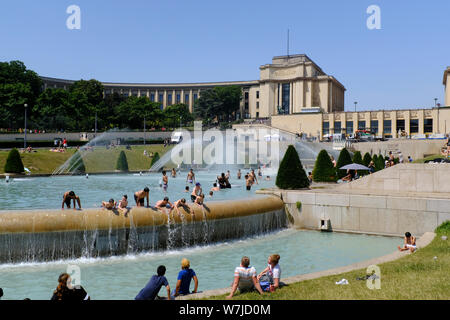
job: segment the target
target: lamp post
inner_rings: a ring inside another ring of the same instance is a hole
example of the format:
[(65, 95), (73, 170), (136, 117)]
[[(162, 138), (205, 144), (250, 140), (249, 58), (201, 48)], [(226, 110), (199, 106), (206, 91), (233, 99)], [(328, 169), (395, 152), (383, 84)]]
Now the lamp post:
[(437, 102), (438, 98), (434, 98), (435, 104), (435, 109), (437, 106), (437, 132), (439, 135), (440, 131), (439, 118), (439, 105), (438, 107)]
[(146, 131), (146, 120), (144, 115), (144, 142), (143, 140), (144, 144), (145, 147), (146, 141), (146, 135), (145, 137)]
[(28, 105), (26, 103), (24, 104), (25, 112), (24, 129), (24, 150), (27, 146), (27, 141), (26, 143), (27, 135), (27, 109)]
[(435, 103), (435, 107), (437, 107), (437, 102), (438, 98), (434, 98)]
[(355, 108), (355, 113), (356, 111), (357, 101), (356, 103), (356, 101), (354, 102)]

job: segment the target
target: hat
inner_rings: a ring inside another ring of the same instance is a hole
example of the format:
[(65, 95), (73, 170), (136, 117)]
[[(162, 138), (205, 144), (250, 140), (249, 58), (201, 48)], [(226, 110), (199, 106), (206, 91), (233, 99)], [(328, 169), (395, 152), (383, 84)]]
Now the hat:
[(196, 185), (197, 186), (201, 186), (201, 184), (197, 182)]

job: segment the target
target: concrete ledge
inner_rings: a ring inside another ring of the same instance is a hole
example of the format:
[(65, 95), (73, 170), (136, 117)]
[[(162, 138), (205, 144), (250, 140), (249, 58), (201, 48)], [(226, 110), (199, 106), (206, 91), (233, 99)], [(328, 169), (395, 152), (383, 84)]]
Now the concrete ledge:
[[(336, 275), (352, 271), (366, 268), (371, 265), (376, 265), (396, 260), (410, 254), (409, 252), (394, 251), (393, 253), (379, 257), (345, 266), (323, 271), (295, 276), (286, 278), (282, 278), (282, 283), (291, 284), (327, 276)], [(214, 296), (224, 295), (230, 293), (231, 287), (229, 288), (225, 288), (205, 291), (200, 293), (186, 296), (178, 297), (177, 300), (181, 300), (202, 299)], [(431, 232), (427, 232), (416, 241), (418, 249), (423, 248), (430, 244), (437, 234)]]

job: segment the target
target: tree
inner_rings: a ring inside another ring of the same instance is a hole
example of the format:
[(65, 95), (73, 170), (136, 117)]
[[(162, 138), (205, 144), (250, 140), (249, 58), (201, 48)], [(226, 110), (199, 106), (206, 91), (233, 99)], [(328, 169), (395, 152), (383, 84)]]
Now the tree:
[(369, 166), (369, 165), (372, 160), (372, 159), (371, 155), (367, 152), (364, 154), (363, 161), (363, 165), (368, 166)]
[(150, 168), (160, 159), (159, 153), (157, 152), (156, 151), (152, 159), (151, 163)]
[(376, 171), (378, 171), (384, 169), (385, 167), (384, 157), (383, 157), (380, 153), (376, 159), (378, 160), (375, 163), (375, 167)]
[(352, 158), (353, 163), (359, 164), (363, 164), (363, 161), (362, 156), (360, 151), (356, 151), (353, 156), (353, 160)]
[(179, 125), (183, 123), (186, 125), (193, 121), (193, 116), (189, 111), (189, 107), (185, 104), (175, 104), (167, 107), (163, 111), (162, 115), (164, 125), (170, 127), (175, 128), (179, 126)]
[(219, 121), (231, 121), (233, 113), (237, 112), (239, 109), (242, 96), (242, 90), (240, 86), (228, 86), (226, 87), (216, 87), (202, 91), (200, 98), (195, 102), (194, 109), (195, 117), (202, 119), (208, 123), (215, 119)]
[(35, 122), (40, 127), (47, 129), (60, 129), (73, 130), (77, 128), (77, 123), (73, 116), (75, 111), (69, 100), (69, 93), (67, 90), (55, 88), (48, 88), (42, 92), (37, 100), (36, 104), (33, 109), (37, 119)]
[(4, 168), (5, 173), (23, 173), (24, 171), (24, 166), (20, 156), (20, 154), (17, 149), (14, 148), (9, 152)]
[(350, 155), (350, 154), (346, 148), (343, 148), (340, 153), (338, 159), (336, 168), (337, 172), (337, 176), (339, 180), (340, 179), (346, 175), (346, 170), (344, 170), (338, 169), (348, 164), (350, 164), (352, 163), (352, 159)]
[(156, 126), (155, 125), (159, 124), (162, 118), (162, 112), (159, 107), (159, 103), (152, 102), (146, 97), (139, 97), (131, 96), (126, 99), (119, 104), (117, 108), (117, 113), (121, 122), (122, 128), (127, 127), (133, 129), (143, 129), (144, 121), (144, 117), (147, 124)]
[(119, 155), (118, 160), (117, 158), (116, 169), (118, 170), (127, 172), (129, 170), (128, 165), (127, 158), (125, 152), (122, 150)]
[(279, 188), (284, 189), (296, 189), (305, 188), (309, 187), (309, 181), (301, 163), (300, 159), (296, 150), (293, 145), (289, 145), (279, 167), (276, 179), (276, 184)]
[(326, 150), (321, 150), (319, 153), (315, 163), (315, 166), (312, 173), (313, 181), (320, 182), (333, 182), (337, 181), (336, 169), (335, 169), (328, 153)]

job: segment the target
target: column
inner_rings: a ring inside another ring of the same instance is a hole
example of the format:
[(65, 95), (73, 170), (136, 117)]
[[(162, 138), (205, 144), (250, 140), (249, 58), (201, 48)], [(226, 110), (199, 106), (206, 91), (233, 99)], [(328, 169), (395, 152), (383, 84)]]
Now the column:
[(167, 92), (168, 91), (164, 90), (163, 97), (163, 108), (164, 110), (167, 106)]
[(176, 90), (173, 90), (172, 97), (172, 104), (176, 104), (177, 103), (176, 100)]
[(185, 104), (186, 103), (185, 100), (184, 93), (184, 89), (181, 90), (180, 102)]
[(192, 114), (193, 112), (193, 93), (192, 89), (190, 89), (189, 94), (189, 103), (188, 101), (189, 106), (189, 110)]

